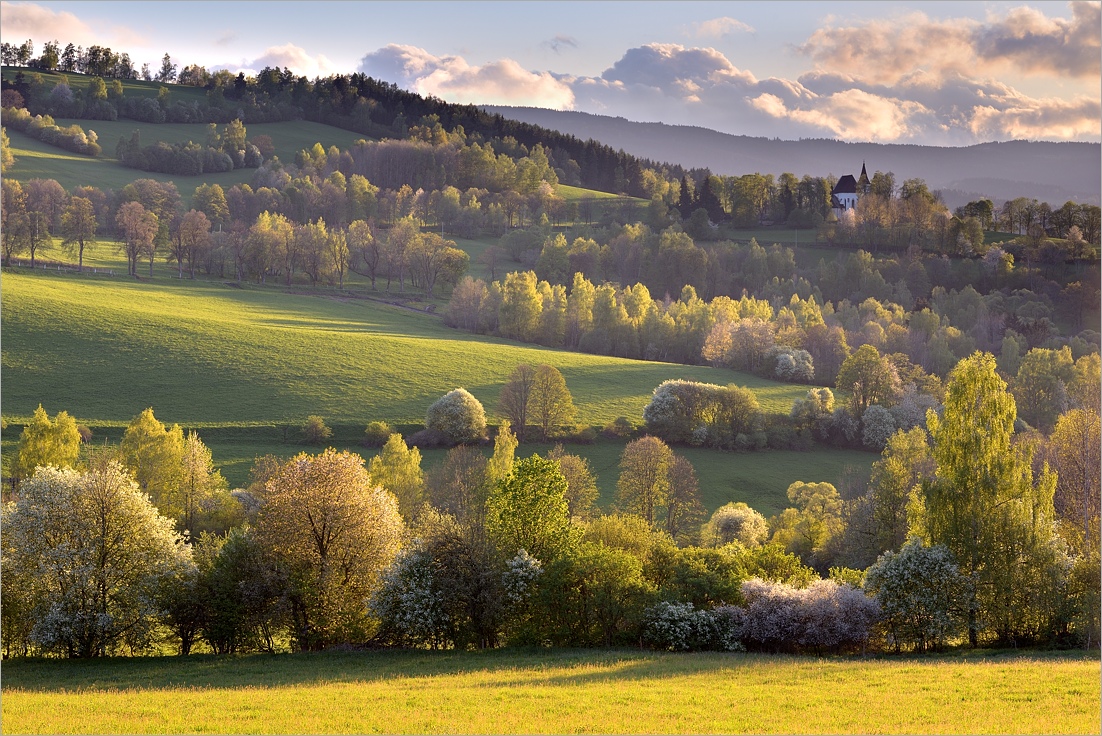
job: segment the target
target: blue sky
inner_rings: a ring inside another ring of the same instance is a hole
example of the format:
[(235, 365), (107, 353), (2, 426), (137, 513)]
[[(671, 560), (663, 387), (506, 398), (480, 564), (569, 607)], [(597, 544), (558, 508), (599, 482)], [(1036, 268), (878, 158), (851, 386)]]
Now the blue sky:
[(378, 2), (2, 2), (0, 29), (8, 42), (60, 40), (109, 46), (155, 68), (166, 51), (177, 63), (256, 71), (266, 65), (287, 66), (308, 77), (360, 70), (416, 91), (460, 102), (530, 105), (617, 115), (636, 120), (700, 125), (729, 132), (790, 138), (813, 137), (954, 145), (1011, 138), (1099, 141), (1102, 116), (1099, 63), (1102, 23), (1099, 2)]

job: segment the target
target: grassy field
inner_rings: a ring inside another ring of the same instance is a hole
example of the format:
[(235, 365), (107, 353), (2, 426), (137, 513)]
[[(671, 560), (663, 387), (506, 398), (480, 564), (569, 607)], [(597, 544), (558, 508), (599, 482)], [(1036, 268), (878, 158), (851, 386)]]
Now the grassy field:
[[(128, 138), (135, 129), (141, 130), (142, 145), (149, 145), (159, 140), (174, 143), (192, 140), (202, 143), (206, 140), (206, 124), (152, 124), (126, 120), (112, 121), (60, 120), (56, 122), (62, 126), (77, 124), (86, 130), (96, 130), (103, 150), (102, 156), (95, 158), (81, 156), (41, 142), (17, 131), (8, 131), (15, 163), (4, 175), (20, 181), (36, 178), (56, 179), (67, 190), (84, 185), (117, 190), (139, 177), (175, 182), (185, 204), (189, 204), (195, 188), (204, 183), (216, 183), (227, 189), (235, 184), (251, 182), (255, 169), (189, 176), (151, 173), (122, 167), (113, 155), (120, 136)], [(247, 131), (250, 136), (265, 134), (271, 136), (278, 157), (284, 162), (293, 162), (296, 152), (319, 142), (327, 147), (335, 145), (344, 150), (365, 136), (314, 122), (296, 121), (247, 125)]]
[[(118, 439), (125, 424), (149, 405), (161, 420), (198, 430), (233, 485), (244, 484), (255, 456), (270, 453), (286, 457), (308, 448), (297, 444), (296, 429), (309, 414), (321, 414), (335, 430), (334, 445), (357, 450), (364, 426), (376, 418), (399, 424), (420, 424), (431, 401), (458, 385), (467, 388), (493, 412), (506, 377), (518, 363), (550, 363), (563, 370), (583, 423), (600, 426), (621, 415), (637, 423), (653, 389), (665, 379), (678, 378), (750, 386), (767, 412), (785, 412), (808, 388), (721, 369), (618, 359), (540, 348), (451, 330), (429, 315), (364, 299), (333, 295), (289, 294), (277, 288), (180, 281), (160, 277), (152, 281), (8, 271), (0, 297), (4, 318), (2, 405), (5, 418), (16, 424), (26, 420), (40, 401), (51, 414), (63, 409), (94, 430), (97, 441)], [(732, 500), (746, 501), (768, 515), (786, 506), (785, 489), (795, 480), (836, 482), (847, 465), (866, 469), (878, 457), (871, 453), (822, 450), (806, 453), (771, 452), (736, 454), (683, 448), (699, 473), (704, 504), (710, 510)], [(570, 445), (571, 451), (588, 458), (598, 476), (604, 506), (613, 500), (621, 443), (602, 440), (592, 445)], [(13, 429), (4, 439), (6, 460), (17, 437)], [(443, 451), (426, 455), (426, 467), (441, 460)], [(524, 446), (521, 452), (545, 451), (547, 446)]]
[(732, 654), (669, 654), (622, 650), (500, 650), (484, 652), (342, 652), (238, 657), (142, 658), (95, 661), (5, 661), (2, 711), (5, 733), (727, 733), (1098, 733), (1099, 662), (1092, 653), (971, 652), (928, 657), (826, 658)]
[[(207, 91), (203, 88), (170, 84), (166, 85), (159, 82), (136, 79), (121, 80), (124, 96), (149, 97), (158, 97), (160, 87), (165, 86), (170, 90), (169, 102), (180, 100), (186, 102), (205, 101)], [(82, 74), (45, 71), (39, 69), (4, 67), (2, 75), (5, 80), (13, 80), (18, 73), (22, 72), (29, 83), (32, 74), (40, 74), (47, 88), (52, 89), (58, 82), (67, 81), (73, 90), (87, 90), (93, 77)]]

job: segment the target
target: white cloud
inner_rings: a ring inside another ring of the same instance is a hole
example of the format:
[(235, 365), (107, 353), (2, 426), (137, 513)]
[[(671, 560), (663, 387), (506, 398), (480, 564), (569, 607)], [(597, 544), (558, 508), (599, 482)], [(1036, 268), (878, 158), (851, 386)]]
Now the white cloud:
[(461, 57), (437, 57), (421, 48), (392, 44), (364, 56), (359, 69), (368, 75), (394, 83), (421, 94), (433, 95), (448, 101), (464, 104), (495, 104), (544, 107), (555, 109), (571, 109), (574, 103), (574, 96), (568, 83), (547, 72), (527, 71), (512, 59), (504, 59), (480, 66), (471, 66)]
[(57, 39), (67, 43), (105, 43), (88, 25), (70, 12), (57, 12), (30, 2), (0, 2), (0, 22), (3, 26), (4, 39), (12, 43), (21, 43), (27, 39), (32, 39), (39, 44)]
[[(954, 145), (1013, 138), (1064, 140), (1097, 140), (1102, 133), (1099, 98), (1090, 95), (1071, 100), (1031, 97), (1004, 82), (976, 75), (976, 59), (956, 48), (974, 38), (974, 29), (948, 28), (912, 14), (913, 28), (892, 40), (891, 31), (899, 29), (898, 20), (868, 23), (842, 34), (829, 27), (813, 35), (808, 45), (825, 54), (825, 38), (846, 49), (797, 79), (762, 78), (738, 67), (716, 48), (654, 43), (629, 49), (598, 76), (569, 76), (526, 70), (510, 58), (477, 67), (456, 56), (438, 57), (418, 47), (390, 45), (365, 56), (360, 70), (417, 92), (456, 102), (534, 106), (582, 111), (678, 125), (697, 125), (736, 134), (785, 137), (835, 137), (856, 141), (905, 142)], [(923, 66), (908, 56), (925, 48)]]
[(920, 11), (892, 19), (867, 21), (856, 25), (837, 27), (829, 22), (815, 32), (798, 50), (814, 59), (822, 70), (855, 74), (874, 82), (891, 84), (920, 70), (938, 77), (954, 74), (973, 75), (1011, 70), (1022, 74), (1082, 78), (1100, 75), (1099, 55), (1102, 50), (1102, 3), (1071, 2), (1073, 19), (1050, 18), (1039, 10), (1025, 6), (1014, 8), (1003, 17), (990, 16), (985, 23), (963, 18), (933, 20)]
[(245, 65), (251, 68), (260, 69), (267, 67), (288, 68), (297, 75), (304, 76), (309, 78), (322, 77), (341, 72), (328, 58), (321, 54), (312, 57), (305, 49), (289, 43), (281, 46), (275, 46), (267, 48), (262, 55)]
[(693, 35), (699, 38), (723, 38), (735, 32), (754, 32), (753, 28), (746, 23), (730, 17), (721, 17), (693, 24), (692, 29)]

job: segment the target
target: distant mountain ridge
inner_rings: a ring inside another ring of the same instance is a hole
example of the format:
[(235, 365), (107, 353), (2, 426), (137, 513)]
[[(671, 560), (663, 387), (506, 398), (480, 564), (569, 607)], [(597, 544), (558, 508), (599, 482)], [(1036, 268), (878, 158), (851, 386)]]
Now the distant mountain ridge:
[(1102, 145), (1096, 143), (1019, 141), (983, 143), (965, 147), (942, 147), (905, 144), (855, 143), (824, 139), (782, 140), (728, 134), (700, 127), (634, 122), (625, 119), (580, 112), (504, 106), (482, 106), (489, 112), (573, 135), (583, 140), (590, 138), (630, 154), (689, 167), (706, 167), (718, 175), (740, 175), (749, 173), (841, 176), (858, 173), (864, 161), (870, 174), (877, 170), (894, 172), (897, 185), (910, 178), (923, 178), (932, 189), (940, 189), (948, 205), (955, 206), (982, 195), (1000, 201), (1022, 196), (1059, 205), (1068, 200), (1102, 205)]

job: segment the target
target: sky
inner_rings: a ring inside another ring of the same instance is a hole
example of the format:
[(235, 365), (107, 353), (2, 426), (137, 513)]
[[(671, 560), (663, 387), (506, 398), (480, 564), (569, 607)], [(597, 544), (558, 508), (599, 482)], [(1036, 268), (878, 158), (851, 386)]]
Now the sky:
[(1102, 3), (1095, 1), (1051, 2), (509, 2), (298, 2), (286, 1), (0, 2), (0, 34), (6, 42), (36, 41), (36, 55), (45, 41), (107, 46), (157, 70), (165, 52), (178, 64), (252, 72), (276, 65), (310, 77), (361, 71), (412, 91), (462, 103), (534, 106), (624, 117), (630, 120), (699, 126), (741, 135), (943, 145), (1016, 139), (1094, 141), (1102, 140)]

